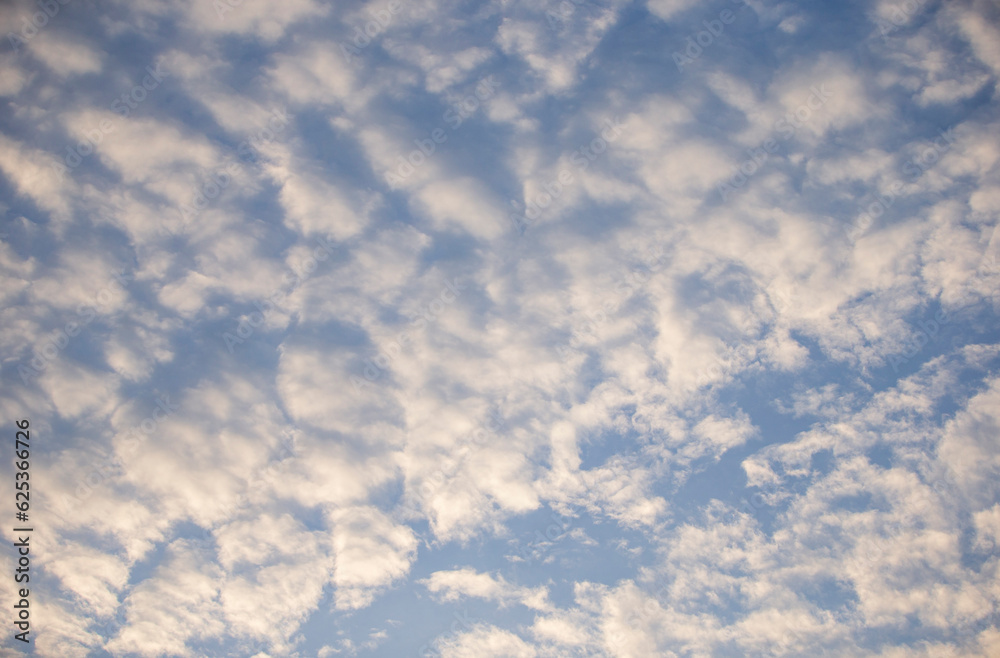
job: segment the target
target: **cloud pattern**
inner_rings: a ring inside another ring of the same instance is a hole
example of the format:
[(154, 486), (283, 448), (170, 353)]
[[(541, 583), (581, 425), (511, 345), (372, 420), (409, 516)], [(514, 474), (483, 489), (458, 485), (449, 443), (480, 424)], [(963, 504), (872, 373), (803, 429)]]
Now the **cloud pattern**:
[(47, 656), (885, 656), (994, 656), (1000, 652), (1000, 333), (997, 329), (1000, 189), (1000, 10), (987, 0), (796, 3), (783, 0), (464, 2), (450, 0), (264, 1), (16, 2), (1, 8), (0, 97), (2, 360), (0, 406), (5, 428), (27, 416), (38, 438), (33, 457), (35, 654)]

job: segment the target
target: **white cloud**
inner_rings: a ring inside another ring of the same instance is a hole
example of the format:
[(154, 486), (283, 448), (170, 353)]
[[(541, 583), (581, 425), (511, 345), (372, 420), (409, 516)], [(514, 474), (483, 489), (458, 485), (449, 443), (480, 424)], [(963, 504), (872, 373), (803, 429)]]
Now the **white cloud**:
[(153, 576), (135, 587), (125, 600), (126, 623), (119, 633), (106, 647), (113, 652), (131, 652), (143, 656), (185, 653), (188, 640), (221, 635), (225, 627), (222, 621), (222, 609), (218, 599), (221, 573), (207, 557), (204, 549), (184, 540), (171, 543), (166, 559)]
[(495, 199), (491, 199), (481, 184), (468, 177), (456, 180), (433, 183), (422, 189), (417, 196), (416, 207), (431, 218), (435, 229), (442, 230), (460, 228), (481, 239), (495, 239), (508, 229), (508, 223), (499, 208), (501, 204)]
[(997, 482), (1000, 469), (1000, 453), (993, 438), (997, 436), (1000, 420), (1000, 381), (994, 379), (985, 390), (972, 398), (964, 411), (958, 414), (945, 428), (945, 434), (939, 448), (939, 457), (947, 467), (952, 478), (968, 497), (974, 508), (982, 508), (1000, 495)]
[(102, 58), (93, 48), (66, 33), (61, 33), (50, 30), (41, 30), (37, 37), (28, 42), (32, 55), (38, 58), (59, 75), (63, 77), (101, 72), (102, 67)]
[(290, 26), (302, 21), (319, 18), (327, 13), (328, 9), (312, 0), (292, 0), (279, 8), (265, 0), (243, 0), (239, 3), (222, 1), (210, 4), (193, 1), (189, 3), (185, 18), (190, 29), (210, 33), (230, 33), (254, 35), (267, 42), (272, 42), (281, 38)]
[(51, 213), (53, 218), (62, 224), (68, 222), (71, 216), (70, 200), (77, 187), (65, 174), (60, 161), (45, 152), (28, 147), (0, 134), (0, 169), (20, 194), (28, 197), (42, 209)]
[(447, 658), (471, 658), (484, 655), (505, 656), (512, 658), (533, 658), (538, 655), (535, 649), (511, 632), (492, 626), (485, 625), (453, 637), (443, 638), (438, 644), (441, 655)]
[(648, 0), (647, 5), (650, 12), (664, 20), (669, 20), (675, 15), (683, 12), (698, 4), (695, 0)]
[(272, 167), (269, 172), (281, 187), (280, 198), (286, 212), (286, 225), (305, 236), (328, 235), (338, 240), (350, 238), (361, 231), (365, 223), (364, 216), (352, 207), (345, 194), (335, 186), (326, 182), (303, 166), (286, 165)]
[(38, 379), (39, 384), (49, 397), (58, 413), (65, 418), (74, 418), (88, 412), (95, 412), (103, 415), (111, 412), (119, 402), (117, 394), (119, 386), (114, 377), (62, 358), (50, 362)]
[(335, 596), (337, 609), (350, 610), (369, 605), (377, 592), (408, 573), (416, 552), (417, 542), (409, 527), (394, 524), (385, 514), (372, 507), (356, 507), (336, 510), (329, 514), (333, 527), (333, 538), (335, 561), (333, 580), (336, 587)]
[[(39, 651), (48, 655), (184, 655), (212, 650), (265, 655), (390, 653), (413, 634), (411, 602), (433, 609), (461, 602), (494, 615), (431, 642), (442, 655), (798, 655), (822, 648), (839, 655), (989, 655), (1000, 641), (988, 618), (997, 601), (998, 389), (992, 327), (996, 310), (1000, 140), (985, 97), (997, 72), (991, 7), (976, 0), (923, 8), (883, 40), (876, 25), (787, 4), (753, 8), (769, 38), (753, 40), (736, 25), (683, 77), (650, 65), (648, 45), (702, 29), (696, 5), (686, 0), (646, 3), (658, 20), (631, 22), (644, 8), (615, 3), (411, 3), (350, 63), (339, 47), (387, 3), (331, 9), (315, 2), (174, 3), (143, 0), (89, 18), (67, 5), (0, 76), (10, 116), (0, 141), (0, 168), (11, 192), (0, 244), (6, 419), (29, 415), (43, 442), (31, 464), (43, 486), (31, 520), (47, 530), (31, 548), (48, 578), (37, 589)], [(496, 76), (498, 93), (407, 177), (386, 180), (443, 119), (442, 113), (485, 74)], [(141, 65), (161, 64), (171, 77), (127, 117), (103, 109)], [(548, 508), (562, 515), (564, 539), (532, 544), (540, 564), (509, 549)], [(508, 212), (547, 193), (556, 197), (522, 236), (513, 230)], [(727, 195), (718, 188), (769, 137), (779, 147)], [(221, 168), (232, 177), (194, 218), (181, 211)], [(806, 37), (830, 19), (865, 56)], [(280, 111), (289, 119), (277, 136), (259, 141), (251, 163), (238, 150)], [(56, 338), (54, 357), (25, 387), (16, 370)], [(849, 227), (873, 200), (893, 193), (888, 209), (856, 236)], [(603, 132), (606, 119), (621, 124), (621, 134), (582, 166), (578, 157)], [(79, 318), (81, 305), (94, 305), (93, 320), (63, 347), (56, 332)], [(96, 128), (103, 137), (77, 166), (64, 161)], [(0, 25), (16, 31), (31, 2), (0, 12)], [(253, 325), (253, 333), (229, 350), (221, 334)], [(254, 307), (276, 291), (285, 293), (259, 323)], [(875, 3), (862, 18), (894, 17), (892, 3)], [(907, 167), (934, 148), (934, 162), (914, 176)], [(953, 144), (933, 147), (939, 131), (953, 126)], [(551, 184), (564, 168), (574, 176), (555, 194)], [(500, 572), (487, 556), (508, 558)]]
[(430, 577), (419, 582), (442, 601), (449, 602), (457, 601), (466, 596), (496, 601), (502, 608), (515, 602), (537, 610), (546, 610), (549, 606), (547, 589), (542, 587), (536, 588), (520, 587), (507, 582), (502, 576), (495, 577), (487, 573), (481, 573), (467, 567), (459, 570), (433, 572)]
[(0, 92), (0, 96), (16, 96), (28, 81), (26, 72), (23, 68), (17, 65), (16, 55), (12, 53), (5, 53), (0, 58)]
[(995, 26), (996, 8), (981, 0), (972, 3), (972, 8), (959, 6), (948, 7), (948, 11), (957, 23), (963, 34), (970, 42), (977, 57), (991, 69), (995, 76), (1000, 76), (1000, 33)]
[(119, 598), (127, 583), (130, 565), (124, 562), (120, 558), (86, 546), (74, 545), (61, 548), (59, 559), (52, 562), (47, 568), (61, 581), (63, 588), (76, 594), (91, 614), (100, 619), (107, 619), (115, 614), (120, 603)]
[(310, 103), (337, 104), (353, 110), (362, 108), (370, 93), (356, 87), (353, 70), (345, 65), (343, 55), (331, 45), (306, 45), (299, 51), (277, 54), (274, 58), (274, 66), (265, 72), (276, 87), (284, 92), (292, 102), (302, 104)]
[[(523, 18), (504, 17), (496, 33), (496, 42), (504, 53), (521, 57), (540, 82), (543, 91), (554, 94), (565, 93), (580, 81), (580, 67), (616, 23), (623, 3), (617, 1), (608, 6), (579, 6), (570, 16), (570, 20), (553, 21), (550, 15), (555, 11), (542, 12), (539, 7)], [(558, 24), (557, 28), (553, 30), (553, 23)]]
[(325, 586), (329, 582), (333, 561), (328, 538), (319, 532), (309, 532), (297, 521), (286, 514), (279, 517), (264, 515), (237, 521), (221, 528), (215, 533), (219, 562), (228, 572), (225, 584), (221, 587), (220, 599), (233, 634), (269, 639), (275, 651), (289, 651), (293, 645), (287, 643), (298, 627), (318, 605)]

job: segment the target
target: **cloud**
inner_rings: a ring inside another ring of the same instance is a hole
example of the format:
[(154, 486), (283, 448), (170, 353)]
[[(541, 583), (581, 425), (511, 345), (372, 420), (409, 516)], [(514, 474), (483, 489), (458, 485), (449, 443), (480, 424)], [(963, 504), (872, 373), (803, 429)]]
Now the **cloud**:
[(58, 160), (45, 152), (31, 148), (0, 134), (0, 170), (11, 180), (19, 194), (28, 197), (42, 209), (50, 213), (57, 222), (63, 223), (69, 221), (71, 212), (69, 199), (76, 186), (71, 181), (67, 180)]
[(450, 658), (470, 658), (474, 656), (491, 655), (503, 655), (515, 658), (532, 658), (538, 655), (536, 651), (519, 637), (508, 631), (491, 626), (484, 626), (462, 634), (457, 637), (443, 640), (440, 644), (441, 655)]
[(994, 24), (990, 25), (990, 19), (996, 16), (995, 8), (984, 2), (973, 2), (971, 7), (965, 7), (959, 6), (948, 9), (964, 36), (968, 39), (976, 56), (992, 70), (995, 76), (1000, 75), (1000, 46), (997, 45), (999, 35)]
[(319, 603), (332, 571), (333, 561), (328, 538), (319, 532), (309, 532), (287, 513), (279, 517), (268, 515), (233, 522), (219, 529), (215, 534), (219, 563), (229, 572), (220, 592), (220, 598), (230, 630), (234, 635), (268, 639), (276, 650), (290, 650), (294, 643), (288, 642), (299, 625), (306, 620)]
[[(876, 2), (854, 14), (831, 4), (757, 6), (713, 40), (695, 67), (676, 70), (669, 47), (708, 27), (692, 2), (363, 3), (335, 8), (306, 0), (278, 8), (264, 2), (177, 3), (145, 0), (86, 13), (70, 2), (28, 36), (21, 30), (46, 7), (22, 1), (0, 12), (0, 26), (27, 39), (1, 57), (0, 92), (9, 108), (0, 140), (2, 309), (0, 415), (31, 420), (32, 546), (32, 607), (39, 652), (48, 655), (321, 655), (406, 654), (415, 644), (443, 655), (988, 655), (995, 650), (998, 408), (996, 312), (1000, 144), (991, 98), (997, 73), (994, 8), (976, 0), (947, 4)], [(426, 619), (460, 613), (451, 633), (435, 636)]]
[(685, 11), (698, 4), (693, 0), (648, 0), (647, 7), (649, 11), (663, 20), (668, 20), (675, 15)]
[(291, 167), (274, 167), (270, 172), (281, 185), (281, 201), (286, 211), (286, 222), (289, 227), (306, 236), (321, 235), (328, 235), (338, 240), (347, 239), (357, 234), (363, 227), (365, 222), (344, 198), (344, 194), (335, 187), (323, 181), (317, 176), (301, 169), (297, 171)]
[(211, 561), (206, 561), (204, 549), (188, 542), (178, 541), (171, 546), (167, 558), (152, 577), (135, 588), (125, 599), (126, 619), (125, 626), (108, 644), (108, 650), (130, 652), (145, 656), (151, 656), (183, 652), (188, 641), (195, 638), (217, 636), (226, 628), (221, 620), (222, 607), (218, 600), (220, 573)]
[(415, 556), (417, 543), (409, 527), (395, 524), (384, 514), (372, 507), (355, 507), (338, 510), (329, 514), (335, 530), (333, 539), (335, 560), (333, 581), (337, 589), (335, 595), (337, 608), (343, 611), (368, 606), (379, 589), (383, 589), (396, 580), (406, 575)]
[(950, 475), (969, 498), (971, 503), (978, 508), (996, 499), (998, 492), (994, 486), (996, 472), (1000, 465), (1000, 455), (989, 437), (994, 436), (997, 422), (997, 412), (1000, 407), (1000, 384), (995, 379), (987, 389), (972, 398), (965, 410), (954, 418), (945, 429), (945, 434), (939, 448), (940, 459), (947, 465)]
[(466, 568), (449, 571), (438, 571), (431, 574), (430, 578), (419, 581), (442, 601), (451, 602), (460, 600), (463, 596), (481, 598), (494, 601), (504, 607), (515, 601), (535, 610), (544, 610), (549, 607), (547, 590), (543, 588), (533, 588), (519, 587), (507, 582), (502, 576), (494, 577), (489, 574), (476, 572), (473, 568)]
[(238, 2), (231, 0), (223, 0), (210, 6), (197, 2), (191, 2), (186, 8), (185, 21), (190, 29), (210, 33), (232, 33), (253, 35), (267, 42), (273, 42), (281, 38), (289, 27), (300, 21), (319, 18), (327, 13), (326, 8), (310, 0), (294, 0), (280, 9), (263, 0), (243, 0)]
[(486, 192), (478, 182), (468, 178), (431, 184), (421, 190), (417, 197), (417, 208), (429, 217), (437, 230), (446, 230), (452, 228), (460, 228), (480, 239), (495, 239), (507, 229), (506, 219), (498, 209), (499, 204), (496, 199), (490, 199)]
[(57, 34), (50, 30), (43, 30), (33, 39), (29, 43), (32, 54), (60, 76), (65, 77), (99, 72), (102, 68), (101, 56), (91, 47), (66, 33)]

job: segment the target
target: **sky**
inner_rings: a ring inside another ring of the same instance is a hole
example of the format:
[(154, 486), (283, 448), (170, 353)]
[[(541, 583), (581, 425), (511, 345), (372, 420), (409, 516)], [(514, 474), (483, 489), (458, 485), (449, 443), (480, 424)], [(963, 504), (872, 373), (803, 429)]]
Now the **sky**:
[[(16, 510), (4, 513), (0, 589), (6, 616), (0, 656), (362, 656), (419, 657), (1000, 656), (1000, 586), (1000, 232), (1000, 6), (987, 0), (746, 0), (349, 1), (295, 0), (8, 0), (0, 12), (0, 420), (4, 444), (0, 480), (13, 508), (17, 473), (30, 472), (30, 643), (16, 639)], [(30, 467), (15, 466), (16, 422), (30, 422)]]

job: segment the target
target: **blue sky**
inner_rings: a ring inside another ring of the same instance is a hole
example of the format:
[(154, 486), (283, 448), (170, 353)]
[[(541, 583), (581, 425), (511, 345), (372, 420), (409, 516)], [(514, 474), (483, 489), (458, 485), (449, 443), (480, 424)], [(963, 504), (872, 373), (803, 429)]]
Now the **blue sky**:
[[(32, 426), (32, 645), (4, 638), (2, 655), (83, 656), (880, 656), (996, 656), (1000, 589), (1000, 333), (997, 329), (1000, 186), (1000, 10), (987, 0), (815, 3), (669, 0), (516, 2), (253, 0), (30, 3), (18, 0), (0, 8), (0, 277), (0, 413), (5, 428), (26, 417)], [(3, 568), (13, 573), (16, 557), (8, 528)], [(15, 599), (13, 578), (1, 578), (3, 601)]]

